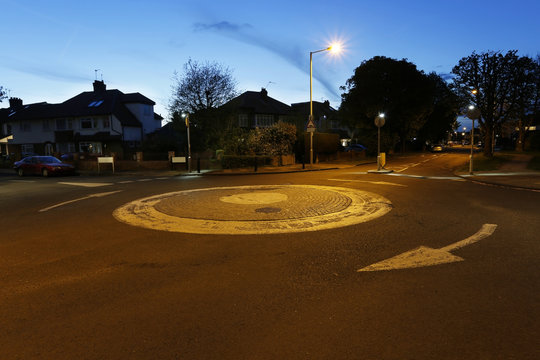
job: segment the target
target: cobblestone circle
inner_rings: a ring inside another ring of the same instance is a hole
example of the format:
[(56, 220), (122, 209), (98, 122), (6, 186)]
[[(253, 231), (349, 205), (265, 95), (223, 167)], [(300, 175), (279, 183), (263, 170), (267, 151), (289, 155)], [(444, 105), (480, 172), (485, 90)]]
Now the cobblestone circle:
[[(296, 219), (314, 216), (319, 216), (341, 211), (347, 208), (351, 202), (350, 198), (338, 192), (311, 188), (267, 187), (244, 189), (239, 188), (227, 189), (212, 189), (200, 192), (183, 192), (164, 199), (155, 205), (155, 209), (165, 214), (182, 218), (203, 219), (223, 221), (250, 221)], [(262, 191), (266, 194), (276, 194), (285, 195), (286, 200), (267, 204), (255, 204), (233, 203), (222, 201), (221, 198), (244, 194), (249, 193), (255, 194)]]
[(131, 225), (157, 230), (202, 234), (264, 234), (315, 231), (353, 225), (372, 220), (385, 214), (391, 210), (392, 206), (390, 201), (379, 195), (354, 189), (337, 187), (308, 185), (259, 185), (187, 190), (167, 193), (133, 201), (117, 209), (113, 213), (116, 219)]

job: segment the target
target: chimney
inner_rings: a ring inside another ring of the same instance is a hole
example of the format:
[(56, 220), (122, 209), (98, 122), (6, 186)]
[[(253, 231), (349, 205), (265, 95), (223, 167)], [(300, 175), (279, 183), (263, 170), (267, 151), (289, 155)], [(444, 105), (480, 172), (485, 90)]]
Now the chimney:
[(261, 97), (266, 98), (268, 95), (268, 93), (266, 89), (265, 88), (261, 88), (261, 93), (260, 91)]
[(94, 92), (98, 93), (105, 92), (106, 90), (106, 86), (103, 80), (100, 81), (96, 80), (93, 83)]
[(9, 99), (10, 108), (15, 109), (22, 108), (23, 104), (23, 103), (22, 99), (18, 98), (15, 98), (13, 97)]

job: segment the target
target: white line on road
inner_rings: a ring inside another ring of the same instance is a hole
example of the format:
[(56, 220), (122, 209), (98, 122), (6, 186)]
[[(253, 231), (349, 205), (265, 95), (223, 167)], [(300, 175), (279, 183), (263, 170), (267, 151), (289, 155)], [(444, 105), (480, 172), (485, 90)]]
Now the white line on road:
[(88, 187), (92, 188), (93, 187), (99, 187), (113, 185), (112, 183), (98, 183), (90, 182), (92, 183), (76, 182), (59, 182), (59, 184), (75, 186)]
[(453, 262), (464, 261), (461, 257), (453, 255), (450, 252), (474, 243), (493, 234), (498, 225), (494, 224), (484, 224), (480, 230), (471, 236), (465, 239), (439, 249), (435, 249), (423, 246), (371, 265), (358, 270), (358, 272), (373, 271), (382, 271), (431, 266)]
[(141, 179), (137, 180), (137, 182), (144, 182), (151, 181), (154, 179)]
[(350, 182), (356, 182), (369, 183), (379, 185), (387, 185), (394, 186), (407, 187), (407, 185), (406, 185), (395, 183), (380, 181), (375, 181), (359, 180), (339, 179), (327, 179), (330, 181)]
[(118, 190), (116, 191), (101, 193), (92, 194), (81, 198), (71, 200), (60, 203), (46, 208), (39, 210), (39, 212), (45, 212), (58, 207), (72, 203), (87, 199), (94, 198), (102, 197), (114, 194), (122, 191), (123, 190)]

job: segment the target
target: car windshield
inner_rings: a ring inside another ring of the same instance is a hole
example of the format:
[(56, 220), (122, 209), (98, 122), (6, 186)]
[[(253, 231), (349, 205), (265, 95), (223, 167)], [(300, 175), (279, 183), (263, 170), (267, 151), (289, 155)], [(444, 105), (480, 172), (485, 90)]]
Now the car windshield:
[(54, 163), (61, 163), (61, 161), (55, 157), (51, 156), (44, 156), (42, 157), (38, 157), (37, 159), (39, 163), (47, 164)]

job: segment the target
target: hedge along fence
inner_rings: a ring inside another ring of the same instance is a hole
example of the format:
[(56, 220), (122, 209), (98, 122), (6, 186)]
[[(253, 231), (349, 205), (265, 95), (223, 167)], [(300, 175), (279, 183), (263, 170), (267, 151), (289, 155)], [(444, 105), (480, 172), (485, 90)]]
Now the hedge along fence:
[(238, 155), (223, 155), (221, 162), (223, 169), (229, 169), (250, 167), (254, 167), (256, 161), (258, 166), (271, 165), (273, 157), (271, 156), (260, 156)]

